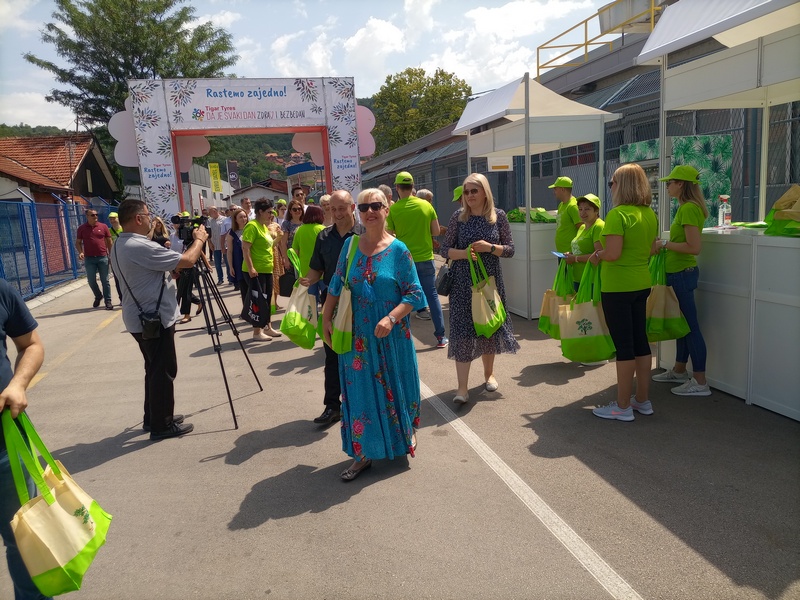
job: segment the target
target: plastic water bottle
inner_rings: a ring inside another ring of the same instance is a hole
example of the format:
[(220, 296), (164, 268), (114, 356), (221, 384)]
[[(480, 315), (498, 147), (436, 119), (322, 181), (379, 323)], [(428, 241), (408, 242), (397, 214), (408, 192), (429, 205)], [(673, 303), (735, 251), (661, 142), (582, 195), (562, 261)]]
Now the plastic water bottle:
[(729, 195), (720, 195), (719, 197), (720, 203), (718, 211), (718, 226), (722, 227), (725, 226), (731, 226), (731, 207), (728, 201), (730, 197)]

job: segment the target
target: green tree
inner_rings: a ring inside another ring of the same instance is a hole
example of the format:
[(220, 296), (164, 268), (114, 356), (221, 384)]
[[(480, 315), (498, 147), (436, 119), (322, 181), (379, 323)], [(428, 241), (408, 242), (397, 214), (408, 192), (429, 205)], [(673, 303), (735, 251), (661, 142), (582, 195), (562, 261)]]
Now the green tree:
[(426, 76), (423, 68), (408, 68), (400, 73), (386, 77), (385, 83), (373, 97), (376, 125), (373, 131), (376, 142), (376, 153), (380, 154), (408, 143), (458, 120), (472, 92), (471, 87), (464, 81), (441, 69), (437, 69), (433, 76)]
[(52, 16), (54, 22), (46, 23), (42, 32), (42, 41), (55, 47), (65, 66), (26, 53), (24, 57), (27, 61), (53, 74), (57, 83), (66, 86), (52, 89), (46, 100), (68, 106), (86, 126), (106, 125), (112, 115), (124, 109), (124, 101), (128, 94), (126, 79), (194, 78), (223, 76), (223, 70), (234, 65), (237, 60), (230, 33), (206, 23), (193, 28), (194, 7), (178, 7), (186, 0), (54, 0), (56, 9)]

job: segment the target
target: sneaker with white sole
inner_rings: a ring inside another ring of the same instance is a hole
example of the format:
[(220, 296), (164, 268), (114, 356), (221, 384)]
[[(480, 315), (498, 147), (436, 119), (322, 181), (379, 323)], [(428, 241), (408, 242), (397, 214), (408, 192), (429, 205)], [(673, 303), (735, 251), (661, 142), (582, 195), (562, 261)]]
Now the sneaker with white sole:
[(671, 389), (671, 392), (676, 395), (683, 396), (711, 396), (711, 391), (709, 385), (700, 385), (693, 377), (681, 385)]
[(688, 372), (677, 373), (671, 369), (670, 369), (662, 373), (652, 376), (652, 381), (659, 382), (675, 383), (688, 381), (690, 377)]
[(416, 312), (416, 318), (420, 319), (421, 320), (431, 320), (431, 316), (429, 311), (428, 310), (424, 310), (422, 311)]
[(592, 411), (595, 416), (606, 419), (626, 421), (632, 421), (635, 419), (631, 405), (625, 409), (621, 409), (616, 402), (611, 402), (606, 406), (594, 408)]
[(636, 399), (635, 395), (632, 395), (630, 401), (630, 406), (639, 413), (643, 415), (651, 415), (654, 413), (651, 402), (649, 400), (640, 403)]
[(445, 348), (449, 345), (449, 340), (446, 336), (442, 336), (437, 338), (437, 342), (436, 347), (442, 349), (440, 348)]

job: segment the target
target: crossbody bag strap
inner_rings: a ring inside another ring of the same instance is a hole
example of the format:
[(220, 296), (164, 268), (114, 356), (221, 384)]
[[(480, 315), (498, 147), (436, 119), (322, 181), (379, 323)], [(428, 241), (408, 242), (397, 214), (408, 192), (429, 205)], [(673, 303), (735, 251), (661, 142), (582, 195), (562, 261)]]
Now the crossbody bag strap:
[[(118, 258), (116, 255), (117, 244), (112, 247), (111, 255), (112, 253), (112, 261), (115, 262), (117, 266), (115, 272), (116, 273), (118, 272), (126, 286), (140, 313), (144, 313), (143, 308), (133, 294), (131, 289), (119, 265)], [(162, 275), (162, 280), (161, 287), (156, 308), (157, 313), (159, 310), (160, 304), (165, 286), (165, 277)]]

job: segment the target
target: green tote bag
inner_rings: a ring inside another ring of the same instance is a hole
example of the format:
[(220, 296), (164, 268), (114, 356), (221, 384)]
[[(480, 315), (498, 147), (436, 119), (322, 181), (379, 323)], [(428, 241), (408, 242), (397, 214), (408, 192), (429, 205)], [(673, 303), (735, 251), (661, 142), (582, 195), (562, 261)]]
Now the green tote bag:
[[(280, 331), (286, 335), (289, 340), (304, 349), (312, 349), (315, 344), (317, 334), (318, 316), (316, 297), (308, 293), (308, 288), (300, 284), (298, 278), (295, 282), (287, 305), (286, 312), (281, 322)], [(288, 257), (296, 271), (301, 277), (306, 275), (301, 273), (299, 258), (293, 249), (288, 249)]]
[(572, 361), (586, 363), (608, 360), (615, 356), (615, 347), (605, 320), (601, 301), (600, 282), (600, 268), (587, 262), (576, 297), (568, 304), (559, 306), (559, 320), (562, 355)]
[[(55, 460), (47, 449), (25, 413), (20, 413), (15, 422), (8, 409), (2, 411), (2, 425), (11, 469), (21, 506), (10, 523), (21, 556), (37, 588), (46, 596), (55, 596), (80, 589), (83, 578), (99, 549), (104, 544), (112, 517), (101, 508), (73, 479), (61, 463)], [(40, 496), (30, 498), (25, 483), (21, 462), (25, 466), (40, 492)], [(26, 443), (17, 424), (21, 426), (30, 442), (30, 448)], [(46, 466), (43, 470), (36, 451), (45, 459)]]
[(647, 301), (646, 314), (646, 327), (648, 340), (650, 343), (681, 338), (687, 335), (691, 331), (688, 323), (680, 310), (678, 299), (672, 287), (666, 285), (666, 251), (662, 250), (650, 258), (650, 268), (652, 288)]
[[(506, 319), (507, 314), (497, 289), (494, 275), (489, 277), (479, 253), (475, 253), (476, 261), (472, 260), (471, 244), (467, 249), (467, 257), (469, 261), (472, 281), (472, 318), (477, 335), (489, 338), (502, 326)], [(478, 268), (476, 272), (476, 263)]]
[(331, 348), (338, 354), (344, 354), (353, 350), (353, 316), (351, 294), (349, 283), (349, 274), (359, 241), (359, 236), (355, 235), (350, 238), (347, 264), (342, 288), (333, 317), (331, 341)]

